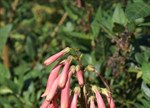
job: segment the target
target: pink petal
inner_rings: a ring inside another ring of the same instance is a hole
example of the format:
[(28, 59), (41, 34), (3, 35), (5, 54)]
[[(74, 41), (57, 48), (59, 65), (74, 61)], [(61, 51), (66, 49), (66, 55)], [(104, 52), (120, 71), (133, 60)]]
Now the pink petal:
[(56, 80), (54, 82), (46, 98), (46, 100), (47, 100), (51, 101), (53, 98), (55, 94), (58, 87), (58, 83), (60, 78), (59, 75)]
[(61, 94), (61, 108), (69, 108), (70, 96), (70, 80), (72, 75), (74, 71), (75, 70), (70, 70), (66, 84), (64, 88), (62, 89)]
[(68, 48), (66, 48), (63, 50), (55, 54), (44, 61), (44, 65), (48, 66), (49, 65), (53, 63), (55, 61), (60, 57), (64, 55), (65, 54), (70, 51), (70, 48), (66, 47)]
[(72, 58), (70, 57), (69, 56), (66, 62), (64, 67), (60, 76), (60, 79), (58, 85), (61, 89), (62, 88), (65, 86), (67, 80), (68, 74), (68, 72)]
[(95, 108), (94, 98), (92, 97), (90, 100), (90, 108)]
[(45, 99), (40, 107), (41, 108), (47, 108), (50, 104), (50, 102)]
[(78, 70), (76, 73), (76, 75), (79, 85), (82, 86), (84, 85), (83, 74), (81, 70)]
[(105, 104), (99, 92), (97, 90), (96, 93), (95, 92), (97, 101), (98, 107), (99, 108), (106, 108)]
[(111, 95), (109, 96), (107, 96), (107, 98), (108, 104), (110, 108), (116, 108), (115, 103)]
[(74, 93), (74, 94), (71, 104), (70, 108), (77, 108), (77, 105), (78, 93)]
[(55, 80), (58, 76), (59, 71), (62, 65), (63, 64), (60, 64), (55, 67), (54, 68), (49, 75), (46, 88), (45, 92), (43, 93), (41, 97), (43, 97), (47, 95), (51, 88), (53, 83), (54, 83)]

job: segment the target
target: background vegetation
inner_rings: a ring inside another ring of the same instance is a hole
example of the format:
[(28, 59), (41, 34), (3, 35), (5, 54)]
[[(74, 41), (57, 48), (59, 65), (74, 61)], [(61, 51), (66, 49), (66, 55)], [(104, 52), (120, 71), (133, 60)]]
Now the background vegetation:
[[(43, 101), (40, 96), (44, 91), (48, 75), (53, 66), (45, 68), (42, 63), (49, 56), (54, 54), (67, 46), (80, 49), (80, 51), (84, 54), (82, 58), (83, 65), (92, 64), (98, 69), (100, 73), (109, 83), (117, 108), (150, 108), (150, 30), (150, 4), (149, 0), (80, 0), (7, 0), (1, 0), (0, 3), (0, 108), (37, 108)], [(85, 75), (86, 78), (93, 83), (97, 83), (101, 86), (100, 79), (92, 75)]]

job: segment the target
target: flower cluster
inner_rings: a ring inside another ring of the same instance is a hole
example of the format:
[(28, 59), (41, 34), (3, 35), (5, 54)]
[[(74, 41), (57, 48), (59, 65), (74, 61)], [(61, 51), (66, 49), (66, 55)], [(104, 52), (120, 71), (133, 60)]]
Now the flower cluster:
[[(42, 95), (41, 97), (46, 97), (41, 106), (39, 107), (42, 108), (75, 108), (79, 107), (84, 108), (88, 108), (88, 104), (90, 107), (91, 108), (96, 108), (94, 107), (98, 106), (98, 108), (106, 108), (104, 101), (101, 95), (101, 94), (105, 95), (108, 102), (108, 106), (111, 108), (115, 108), (115, 104), (112, 97), (109, 89), (103, 88), (98, 87), (94, 85), (91, 86), (91, 88), (92, 96), (91, 93), (88, 93), (84, 79), (84, 71), (92, 71), (94, 72), (95, 70), (93, 67), (89, 66), (86, 67), (85, 70), (81, 69), (83, 68), (80, 60), (80, 57), (78, 56), (75, 57), (71, 55), (69, 55), (66, 59), (59, 62), (52, 70), (49, 75), (45, 91)], [(64, 55), (68, 53), (72, 50), (74, 51), (75, 50), (67, 47), (65, 49), (50, 57), (46, 60), (44, 61), (44, 65), (47, 66), (51, 64), (60, 58)], [(76, 77), (78, 82), (78, 86), (74, 87), (74, 90), (71, 90), (70, 86), (70, 82), (73, 75), (74, 76)], [(73, 64), (72, 62), (73, 60), (78, 61), (78, 64), (74, 65), (71, 64)], [(80, 103), (79, 101), (80, 99)]]

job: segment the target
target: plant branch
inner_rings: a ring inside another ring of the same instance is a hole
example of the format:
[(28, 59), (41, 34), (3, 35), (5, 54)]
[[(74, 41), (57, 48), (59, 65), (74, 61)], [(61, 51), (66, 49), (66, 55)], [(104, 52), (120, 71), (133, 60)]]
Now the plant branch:
[(9, 53), (8, 55), (9, 51), (9, 48), (7, 44), (4, 46), (3, 54), (4, 56), (3, 63), (4, 61), (4, 65), (7, 69), (8, 68), (10, 67), (9, 60)]
[(51, 35), (53, 38), (55, 36), (59, 29), (59, 28), (63, 23), (64, 22), (68, 15), (69, 14), (65, 13), (64, 14), (60, 20), (58, 24), (55, 28)]

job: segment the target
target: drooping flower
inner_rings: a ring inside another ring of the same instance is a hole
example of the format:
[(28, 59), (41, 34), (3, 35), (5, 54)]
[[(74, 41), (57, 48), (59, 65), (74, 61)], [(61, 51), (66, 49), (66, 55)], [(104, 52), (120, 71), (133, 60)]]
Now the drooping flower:
[(98, 108), (106, 108), (104, 101), (98, 90), (96, 86), (93, 86), (92, 89), (94, 92), (95, 93), (97, 102)]
[(70, 108), (77, 108), (77, 104), (78, 98), (80, 92), (80, 88), (79, 87), (75, 87), (74, 91), (74, 95), (72, 100)]
[(58, 85), (61, 89), (62, 88), (65, 86), (67, 80), (69, 67), (70, 67), (70, 64), (72, 60), (72, 56), (69, 56), (65, 64), (61, 74), (60, 77), (60, 79)]
[(61, 108), (69, 108), (70, 100), (70, 81), (71, 77), (75, 70), (75, 67), (73, 66), (71, 66), (71, 68), (69, 72), (68, 78), (65, 86), (61, 91)]
[(90, 108), (95, 108), (94, 97), (95, 96), (91, 96), (90, 99)]
[(44, 65), (48, 66), (49, 65), (55, 61), (60, 57), (69, 52), (70, 50), (70, 48), (68, 47), (63, 50), (55, 54), (44, 61)]
[(79, 66), (76, 66), (76, 75), (79, 85), (82, 86), (84, 85), (83, 73), (80, 69)]
[(63, 64), (58, 64), (58, 65), (54, 67), (54, 68), (49, 75), (46, 88), (45, 92), (43, 93), (41, 97), (43, 97), (47, 95), (51, 88), (53, 83), (54, 83), (55, 80), (58, 76), (59, 71), (62, 65)]
[(45, 99), (40, 107), (41, 108), (47, 108), (50, 104), (50, 102)]
[(111, 95), (107, 95), (109, 96), (106, 96), (108, 102), (109, 108), (116, 108), (115, 103)]
[(58, 83), (60, 78), (59, 75), (55, 80), (46, 98), (46, 100), (47, 100), (51, 101), (56, 93), (58, 87)]

